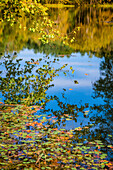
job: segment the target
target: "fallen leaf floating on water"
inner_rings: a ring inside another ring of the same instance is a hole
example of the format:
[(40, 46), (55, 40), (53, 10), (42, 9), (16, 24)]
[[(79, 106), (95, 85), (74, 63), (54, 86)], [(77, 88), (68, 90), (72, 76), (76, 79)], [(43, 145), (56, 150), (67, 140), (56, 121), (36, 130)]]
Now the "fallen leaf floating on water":
[(28, 64), (35, 64), (39, 65), (39, 62), (37, 61), (35, 62), (28, 62)]
[(0, 102), (0, 104), (5, 104), (2, 102)]
[(89, 110), (84, 111), (87, 112), (89, 112)]
[(89, 112), (89, 110), (85, 111), (84, 110), (84, 115), (87, 115)]
[(83, 129), (80, 127), (77, 128), (75, 128), (75, 130), (80, 131)]
[(88, 129), (90, 128), (86, 126), (83, 128)]
[(60, 57), (64, 57), (66, 55), (57, 55)]
[(74, 80), (75, 85), (76, 84), (79, 84), (77, 80)]
[(32, 138), (32, 136), (27, 135), (26, 138)]

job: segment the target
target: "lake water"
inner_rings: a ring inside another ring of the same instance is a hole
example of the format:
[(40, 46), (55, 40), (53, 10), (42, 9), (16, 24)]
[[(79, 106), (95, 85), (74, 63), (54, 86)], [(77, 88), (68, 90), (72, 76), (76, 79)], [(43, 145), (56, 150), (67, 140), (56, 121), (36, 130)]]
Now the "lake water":
[[(96, 139), (100, 139), (105, 143), (105, 139), (109, 144), (113, 144), (112, 142), (113, 140), (107, 141), (108, 135), (113, 135), (113, 9), (109, 8), (105, 9), (106, 8), (64, 8), (60, 9), (54, 8), (49, 9), (49, 17), (56, 22), (55, 28), (62, 34), (62, 36), (69, 36), (68, 46), (61, 43), (60, 39), (44, 45), (37, 40), (37, 36), (36, 32), (31, 34), (27, 29), (27, 22), (25, 19), (23, 20), (24, 28), (26, 27), (26, 31), (19, 29), (17, 24), (12, 27), (6, 22), (0, 27), (1, 29), (0, 51), (1, 55), (0, 62), (2, 63), (0, 66), (1, 73), (1, 77), (6, 77), (7, 72), (10, 74), (14, 74), (10, 72), (16, 72), (17, 70), (11, 70), (14, 62), (15, 64), (18, 59), (22, 59), (21, 64), (18, 68), (19, 71), (20, 68), (25, 69), (25, 61), (31, 62), (31, 59), (38, 60), (42, 57), (42, 61), (36, 67), (36, 68), (43, 67), (46, 58), (47, 62), (54, 61), (56, 59), (55, 63), (51, 64), (52, 68), (56, 69), (60, 67), (65, 64), (68, 64), (64, 71), (60, 70), (59, 72), (59, 76), (54, 77), (52, 84), (54, 84), (54, 87), (50, 87), (47, 92), (47, 96), (57, 96), (59, 102), (55, 100), (48, 102), (42, 110), (36, 114), (43, 114), (41, 113), (56, 115), (56, 119), (59, 114), (69, 114), (74, 119), (65, 121), (65, 125), (60, 121), (59, 127), (69, 129), (73, 129), (79, 127), (86, 126), (93, 123), (91, 131), (92, 136)], [(15, 100), (15, 96), (10, 93), (14, 93), (13, 88), (11, 91), (6, 90), (4, 94), (2, 93), (6, 88), (3, 83), (0, 89), (1, 91), (0, 96), (2, 103), (9, 99), (8, 101), (16, 102), (21, 100), (21, 90), (18, 95), (19, 100)], [(8, 59), (6, 58), (9, 53), (9, 59), (13, 59), (11, 65), (3, 62)], [(73, 112), (69, 110), (69, 106), (75, 105), (78, 107)], [(36, 75), (35, 69), (33, 67), (32, 74)], [(73, 67), (74, 73), (71, 73), (70, 67)], [(25, 72), (20, 73), (23, 79)], [(9, 83), (7, 79), (5, 86)], [(16, 82), (17, 73), (14, 79)], [(7, 77), (9, 76), (9, 80), (12, 78), (9, 75)], [(62, 93), (65, 93), (63, 98)], [(10, 88), (8, 85), (6, 89)], [(9, 67), (8, 69), (5, 67)], [(67, 74), (65, 77), (65, 73)]]

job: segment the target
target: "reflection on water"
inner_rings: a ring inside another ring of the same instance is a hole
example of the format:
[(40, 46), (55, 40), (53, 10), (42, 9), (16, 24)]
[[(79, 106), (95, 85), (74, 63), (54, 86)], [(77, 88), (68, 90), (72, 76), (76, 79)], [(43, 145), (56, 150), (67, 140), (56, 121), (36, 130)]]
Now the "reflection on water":
[[(18, 51), (18, 52), (24, 48), (34, 49), (35, 52), (43, 52), (47, 54), (51, 54), (56, 55), (60, 54), (65, 55), (69, 55), (76, 50), (77, 51), (81, 51), (82, 53), (86, 52), (89, 53), (89, 56), (92, 56), (92, 53), (99, 57), (103, 56), (102, 52), (108, 52), (112, 51), (113, 47), (113, 34), (112, 36), (113, 28), (113, 9), (111, 8), (81, 8), (73, 9), (75, 8), (65, 9), (53, 9), (53, 8), (49, 10), (50, 16), (50, 18), (55, 21), (56, 25), (54, 25), (54, 29), (63, 37), (67, 36), (66, 44), (67, 42), (70, 44), (66, 45), (65, 46), (62, 42), (61, 44), (62, 38), (59, 38), (59, 35), (55, 36), (49, 44), (43, 45), (39, 40), (41, 34), (37, 32), (31, 32), (30, 29), (33, 25), (33, 17), (31, 21), (30, 18), (25, 18), (25, 15), (23, 18), (19, 18), (19, 23), (15, 22), (13, 26), (10, 25), (10, 21), (6, 22), (5, 20), (4, 22), (0, 21), (0, 52), (2, 56), (5, 52), (9, 52)], [(37, 17), (34, 17), (34, 22), (36, 22)], [(21, 24), (21, 29), (19, 28), (19, 24)], [(38, 21), (39, 23), (40, 21), (40, 17)], [(79, 27), (79, 29), (76, 28)]]
[[(43, 110), (41, 110), (41, 114), (47, 113), (47, 115), (51, 114), (57, 117), (58, 121), (56, 125), (60, 124), (60, 127), (68, 129), (73, 129), (76, 127), (80, 127), (85, 126), (89, 124), (91, 119), (97, 124), (98, 124), (97, 120), (100, 120), (102, 124), (105, 117), (103, 114), (104, 109), (102, 109), (101, 104), (105, 108), (105, 103), (107, 96), (105, 98), (105, 102), (102, 95), (97, 95), (92, 98), (93, 91), (92, 88), (93, 83), (95, 88), (98, 81), (99, 77), (99, 64), (103, 69), (103, 64), (105, 61), (94, 57), (90, 59), (87, 55), (83, 56), (80, 56), (80, 53), (75, 53), (69, 58), (65, 57), (61, 59), (56, 59), (52, 56), (48, 57), (42, 55), (42, 57), (35, 61), (36, 55), (31, 59), (31, 57), (27, 58), (28, 54), (33, 55), (33, 51), (24, 50), (15, 60), (11, 60), (9, 55), (9, 59), (5, 58), (2, 58), (2, 62), (1, 66), (2, 70), (1, 77), (2, 75), (1, 81), (0, 88), (4, 97), (4, 102), (8, 104), (17, 104), (34, 105), (34, 104), (43, 106)], [(95, 116), (98, 119), (94, 119), (94, 114), (98, 113), (95, 108), (101, 109), (103, 117), (99, 118), (99, 114)], [(67, 121), (67, 119), (63, 119), (63, 122), (61, 117), (65, 115), (66, 114), (71, 115), (71, 119)], [(112, 87), (110, 84), (109, 92), (109, 98), (111, 96), (111, 102), (112, 100), (112, 93), (110, 93)], [(110, 71), (109, 79), (112, 85), (112, 72)], [(98, 89), (94, 88), (95, 93), (99, 93)], [(112, 65), (109, 64), (109, 67), (112, 71)], [(100, 90), (102, 90), (103, 85), (102, 83), (102, 87), (99, 85)], [(68, 63), (67, 67), (64, 66), (67, 62)], [(22, 59), (25, 52), (26, 56)], [(70, 67), (73, 67), (73, 70), (70, 70)], [(103, 88), (105, 90), (108, 92), (107, 88)], [(75, 70), (73, 74), (70, 73)], [(75, 84), (75, 82), (76, 81), (79, 83)], [(62, 71), (62, 65), (64, 68)], [(54, 87), (51, 87), (53, 83)], [(98, 100), (97, 96), (100, 98)], [(82, 60), (85, 59), (85, 61)]]
[[(96, 81), (93, 86), (94, 93), (93, 98), (95, 99), (101, 97), (104, 102), (104, 104), (100, 103), (96, 104), (95, 103), (92, 109), (96, 110), (96, 114), (93, 116), (93, 120), (94, 120), (96, 124), (99, 124), (99, 128), (96, 131), (96, 135), (98, 136), (101, 132), (102, 136), (102, 137), (106, 138), (108, 134), (108, 133), (113, 134), (113, 58), (109, 59), (109, 57), (102, 62), (101, 63), (100, 67), (101, 73), (99, 80)], [(112, 137), (111, 142), (113, 142), (113, 138)]]
[[(69, 10), (70, 9), (59, 9), (55, 11), (55, 9), (52, 9), (50, 15), (51, 13), (51, 18), (59, 24), (57, 27), (57, 29), (63, 34), (61, 35), (68, 34), (72, 43), (70, 43), (70, 47), (74, 48), (76, 50), (83, 52), (97, 53), (98, 56), (101, 50), (111, 51), (113, 48), (113, 33), (112, 35), (113, 29), (113, 9), (111, 8), (106, 8), (108, 9), (102, 8), (95, 8), (91, 7), (93, 8), (81, 8), (73, 9), (73, 8)], [(76, 27), (80, 27), (80, 29), (78, 32), (76, 28)], [(74, 36), (74, 40), (73, 38)]]
[[(10, 24), (10, 22), (0, 22), (0, 51), (2, 64), (0, 66), (1, 73), (0, 82), (0, 90), (2, 93), (2, 101), (9, 106), (11, 104), (30, 105), (28, 106), (37, 105), (43, 105), (43, 109), (36, 113), (39, 114), (46, 113), (49, 117), (50, 113), (55, 119), (52, 123), (46, 118), (53, 128), (59, 127), (69, 129), (73, 129), (78, 126), (81, 127), (92, 124), (93, 128), (86, 133), (81, 134), (82, 137), (87, 136), (87, 139), (93, 140), (96, 139), (101, 139), (106, 144), (112, 144), (112, 136), (108, 141), (108, 134), (113, 134), (113, 89), (113, 23), (112, 25), (113, 17), (113, 9), (109, 8), (108, 9), (100, 8), (81, 8), (72, 9), (63, 9), (49, 10), (50, 18), (54, 20), (56, 24), (54, 27), (63, 37), (67, 36), (66, 45), (57, 37), (52, 41), (44, 45), (38, 40), (39, 36), (37, 32), (29, 32), (29, 28), (32, 23), (28, 20), (20, 20), (23, 24), (24, 22), (23, 29), (19, 29), (18, 23), (15, 23), (13, 28)], [(6, 53), (11, 55), (7, 55), (8, 59), (5, 57)], [(53, 82), (54, 87), (50, 88)], [(67, 63), (69, 66), (65, 67)]]

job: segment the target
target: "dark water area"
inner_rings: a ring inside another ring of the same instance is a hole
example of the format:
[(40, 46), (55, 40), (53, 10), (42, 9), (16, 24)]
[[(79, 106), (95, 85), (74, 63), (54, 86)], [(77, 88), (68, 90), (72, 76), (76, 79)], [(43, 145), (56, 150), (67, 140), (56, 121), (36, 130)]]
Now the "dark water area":
[[(29, 19), (25, 18), (21, 21), (22, 29), (18, 28), (18, 23), (11, 26), (9, 22), (0, 23), (0, 67), (1, 74), (0, 83), (0, 94), (1, 102), (8, 104), (21, 104), (27, 98), (26, 102), (31, 105), (39, 105), (44, 108), (35, 114), (44, 114), (48, 116), (50, 114), (58, 120), (53, 126), (54, 127), (62, 128), (67, 130), (84, 127), (90, 125), (91, 128), (89, 132), (86, 136), (87, 139), (95, 140), (97, 139), (108, 145), (113, 144), (113, 66), (113, 8), (64, 8), (60, 9), (54, 8), (49, 9), (49, 18), (56, 22), (55, 29), (61, 33), (62, 37), (68, 36), (68, 45), (64, 43), (57, 38), (49, 43), (45, 44), (39, 42), (37, 33), (28, 31), (30, 23)], [(45, 80), (50, 76), (45, 74), (48, 69), (48, 74), (52, 74), (53, 82), (49, 81), (44, 84)], [(67, 114), (70, 116), (63, 122), (62, 116)], [(113, 153), (109, 151), (108, 158), (112, 160)], [(38, 76), (39, 82), (35, 79), (32, 83), (33, 75)], [(65, 65), (64, 70), (58, 69)], [(53, 74), (57, 74), (54, 70), (58, 70), (58, 75)], [(30, 95), (27, 93), (33, 93)]]

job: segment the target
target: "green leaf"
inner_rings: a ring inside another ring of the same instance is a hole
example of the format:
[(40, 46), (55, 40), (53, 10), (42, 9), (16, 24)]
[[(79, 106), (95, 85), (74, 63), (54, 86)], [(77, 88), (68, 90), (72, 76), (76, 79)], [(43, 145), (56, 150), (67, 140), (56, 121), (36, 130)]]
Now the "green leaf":
[(105, 166), (106, 165), (101, 165), (101, 168), (104, 168)]

